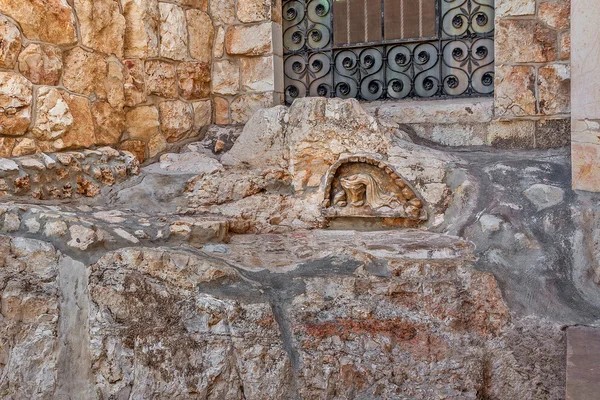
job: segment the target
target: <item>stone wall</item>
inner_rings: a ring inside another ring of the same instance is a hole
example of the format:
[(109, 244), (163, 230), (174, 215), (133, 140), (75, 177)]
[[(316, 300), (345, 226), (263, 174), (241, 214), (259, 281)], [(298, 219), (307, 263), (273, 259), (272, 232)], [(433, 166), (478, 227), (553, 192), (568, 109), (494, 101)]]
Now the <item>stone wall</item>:
[[(142, 161), (163, 151), (172, 143), (201, 134), (203, 128), (215, 121), (219, 123), (243, 123), (258, 106), (270, 106), (275, 98), (274, 65), (281, 62), (281, 57), (274, 56), (273, 36), (281, 37), (279, 25), (271, 22), (281, 5), (271, 6), (271, 0), (186, 0), (168, 1), (144, 0), (0, 0), (0, 157), (15, 157), (45, 152), (110, 145), (132, 152)], [(218, 94), (213, 103), (211, 92)]]

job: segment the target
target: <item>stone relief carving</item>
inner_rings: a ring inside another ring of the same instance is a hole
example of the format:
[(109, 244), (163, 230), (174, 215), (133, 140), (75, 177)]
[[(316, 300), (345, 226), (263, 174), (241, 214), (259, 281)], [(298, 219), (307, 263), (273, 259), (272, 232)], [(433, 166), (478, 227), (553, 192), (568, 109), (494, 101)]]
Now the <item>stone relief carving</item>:
[(411, 186), (386, 163), (374, 157), (368, 156), (351, 156), (339, 160), (329, 169), (326, 180), (325, 194), (323, 204), (323, 214), (327, 217), (377, 217), (398, 218), (422, 221), (427, 220), (427, 214), (423, 202)]

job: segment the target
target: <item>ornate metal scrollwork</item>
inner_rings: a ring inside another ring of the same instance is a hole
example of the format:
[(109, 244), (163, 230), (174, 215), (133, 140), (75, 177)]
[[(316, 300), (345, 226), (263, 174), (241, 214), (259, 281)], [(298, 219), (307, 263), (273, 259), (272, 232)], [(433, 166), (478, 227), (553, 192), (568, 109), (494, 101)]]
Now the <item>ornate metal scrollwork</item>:
[(494, 0), (436, 0), (438, 25), (437, 40), (397, 40), (378, 43), (364, 43), (335, 46), (331, 0), (285, 0), (283, 6), (284, 33), (285, 97), (288, 105), (297, 97), (316, 96), (351, 98), (370, 101), (386, 99), (421, 98), (435, 98), (455, 96), (484, 96), (493, 94), (494, 72), (494, 49), (493, 42)]

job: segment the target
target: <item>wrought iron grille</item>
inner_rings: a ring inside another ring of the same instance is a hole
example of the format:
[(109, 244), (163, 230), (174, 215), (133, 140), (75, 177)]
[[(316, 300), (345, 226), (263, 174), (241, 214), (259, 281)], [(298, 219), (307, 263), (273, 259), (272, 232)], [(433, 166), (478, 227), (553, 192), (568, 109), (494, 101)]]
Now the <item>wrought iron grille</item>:
[(283, 0), (283, 22), (285, 93), (286, 104), (290, 104), (295, 98), (309, 96), (352, 98), (369, 101), (387, 99), (484, 96), (493, 94), (494, 72), (494, 0)]

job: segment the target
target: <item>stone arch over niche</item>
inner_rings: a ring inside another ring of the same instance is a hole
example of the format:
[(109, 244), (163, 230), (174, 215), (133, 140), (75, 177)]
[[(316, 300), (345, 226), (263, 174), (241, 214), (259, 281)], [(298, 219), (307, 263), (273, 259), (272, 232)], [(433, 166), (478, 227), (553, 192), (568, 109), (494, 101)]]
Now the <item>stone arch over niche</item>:
[(428, 217), (423, 199), (413, 187), (394, 168), (377, 156), (367, 155), (354, 155), (341, 158), (329, 168), (325, 180), (324, 197), (322, 205), (322, 213), (326, 218), (349, 217), (406, 219), (416, 221), (426, 221)]

